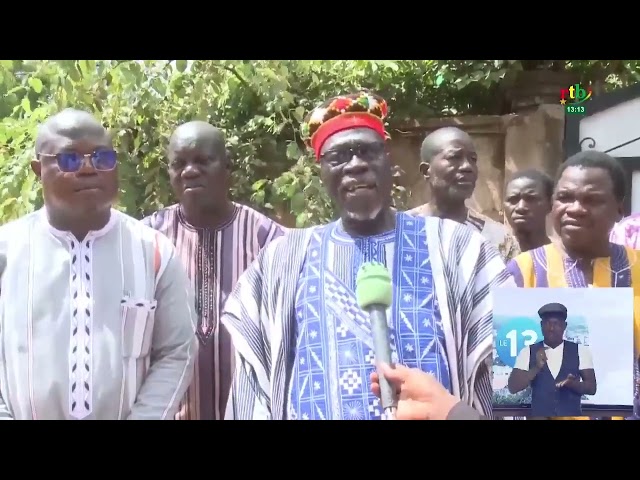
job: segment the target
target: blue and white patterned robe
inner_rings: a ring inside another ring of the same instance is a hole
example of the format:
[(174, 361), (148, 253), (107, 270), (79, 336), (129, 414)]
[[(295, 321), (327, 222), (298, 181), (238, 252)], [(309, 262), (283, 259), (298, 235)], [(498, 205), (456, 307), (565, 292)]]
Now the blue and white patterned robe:
[[(226, 419), (282, 419), (299, 417), (339, 419), (346, 418), (381, 418), (375, 400), (369, 393), (368, 377), (372, 356), (367, 348), (372, 343), (367, 316), (356, 306), (353, 294), (354, 276), (363, 261), (378, 259), (391, 267), (394, 284), (394, 301), (388, 314), (393, 331), (403, 347), (399, 358), (403, 363), (433, 372), (457, 396), (484, 415), (491, 416), (492, 390), (489, 364), (492, 351), (492, 287), (513, 285), (497, 250), (478, 233), (454, 221), (435, 218), (419, 218), (398, 211), (395, 232), (366, 239), (347, 239), (338, 222), (323, 226), (294, 230), (271, 243), (239, 280), (225, 307), (222, 320), (232, 337), (236, 351), (236, 371), (226, 415)], [(319, 377), (306, 379), (329, 401), (307, 401), (304, 383), (309, 371), (300, 368), (300, 359), (308, 365), (313, 351), (332, 349), (335, 354), (351, 341), (357, 368), (350, 367), (348, 358), (325, 355), (319, 360), (329, 366)], [(341, 336), (344, 331), (353, 337), (345, 342)], [(350, 386), (341, 396), (338, 385)], [(317, 336), (325, 338), (320, 344), (315, 344)], [(332, 340), (327, 342), (327, 334), (333, 334)]]
[(369, 318), (357, 305), (355, 293), (357, 272), (364, 262), (375, 261), (385, 264), (391, 273), (394, 288), (393, 303), (388, 313), (392, 354), (399, 363), (432, 373), (448, 390), (451, 384), (446, 355), (444, 333), (435, 295), (428, 248), (424, 241), (421, 223), (405, 215), (399, 215), (395, 230), (375, 236), (356, 238), (347, 235), (338, 221), (315, 229), (307, 249), (308, 253), (298, 285), (296, 312), (298, 328), (296, 357), (289, 403), (291, 419), (345, 419), (349, 420), (380, 419), (382, 412), (378, 398), (371, 393), (368, 383), (369, 376), (375, 368), (375, 362)]

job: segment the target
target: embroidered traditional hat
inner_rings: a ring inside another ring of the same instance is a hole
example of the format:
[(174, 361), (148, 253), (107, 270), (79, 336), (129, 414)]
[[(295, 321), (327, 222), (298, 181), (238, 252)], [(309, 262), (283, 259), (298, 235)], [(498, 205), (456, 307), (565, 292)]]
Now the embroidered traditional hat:
[(302, 125), (302, 134), (308, 145), (314, 150), (317, 160), (323, 145), (329, 137), (341, 131), (356, 128), (369, 128), (377, 132), (384, 138), (388, 137), (384, 127), (384, 120), (388, 113), (388, 107), (386, 101), (377, 95), (366, 92), (336, 97), (325, 102), (313, 110)]

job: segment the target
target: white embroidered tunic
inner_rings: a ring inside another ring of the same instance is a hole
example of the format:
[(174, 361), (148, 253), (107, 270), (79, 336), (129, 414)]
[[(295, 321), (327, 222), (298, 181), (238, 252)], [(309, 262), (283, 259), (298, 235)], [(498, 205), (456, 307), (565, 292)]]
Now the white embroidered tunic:
[(194, 356), (197, 348), (193, 296), (184, 270), (169, 240), (136, 220), (113, 209), (107, 226), (98, 231), (91, 231), (81, 243), (70, 233), (54, 229), (47, 220), (46, 211), (42, 209), (0, 228), (0, 418), (15, 419), (172, 419), (191, 379)]

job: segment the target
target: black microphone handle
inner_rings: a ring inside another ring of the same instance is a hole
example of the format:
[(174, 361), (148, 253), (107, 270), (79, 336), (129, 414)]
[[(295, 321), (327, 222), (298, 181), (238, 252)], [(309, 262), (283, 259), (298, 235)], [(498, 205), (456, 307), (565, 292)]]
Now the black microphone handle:
[[(382, 305), (370, 305), (365, 309), (369, 312), (374, 349), (374, 355), (377, 363), (382, 362), (393, 367), (390, 342), (386, 314), (386, 307)], [(378, 369), (381, 397), (381, 404), (384, 410), (397, 407), (397, 400), (394, 388)]]

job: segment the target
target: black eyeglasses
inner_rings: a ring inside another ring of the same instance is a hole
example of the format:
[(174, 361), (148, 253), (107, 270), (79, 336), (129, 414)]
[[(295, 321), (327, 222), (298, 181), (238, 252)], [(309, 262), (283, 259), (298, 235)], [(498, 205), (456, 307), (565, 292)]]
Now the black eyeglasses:
[(83, 154), (75, 152), (63, 152), (56, 154), (45, 154), (41, 153), (37, 156), (55, 158), (59, 167), (62, 172), (69, 173), (76, 172), (80, 170), (84, 162), (85, 158), (89, 158), (94, 169), (98, 171), (111, 171), (116, 167), (117, 161), (117, 153), (113, 150), (103, 149), (105, 150), (97, 150), (90, 154)]
[(320, 159), (332, 164), (339, 164), (348, 163), (355, 156), (367, 162), (373, 161), (379, 158), (384, 152), (384, 144), (372, 143), (365, 143), (343, 148), (339, 148), (335, 150), (330, 150), (322, 154)]

